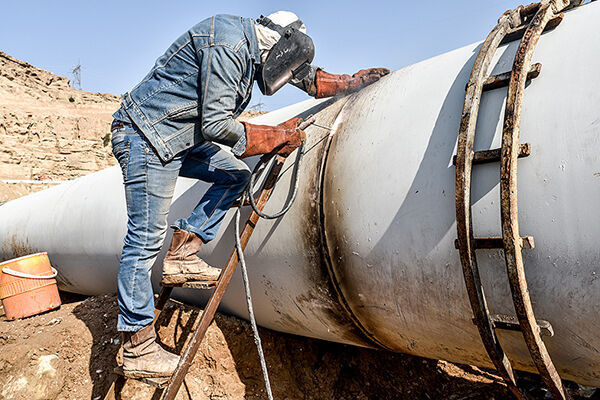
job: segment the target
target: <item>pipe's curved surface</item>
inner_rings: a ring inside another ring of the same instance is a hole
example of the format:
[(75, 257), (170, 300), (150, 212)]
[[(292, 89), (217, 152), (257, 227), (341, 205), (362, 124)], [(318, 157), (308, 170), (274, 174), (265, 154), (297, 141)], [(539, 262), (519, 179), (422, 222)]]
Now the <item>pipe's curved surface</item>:
[[(340, 100), (308, 101), (259, 117), (253, 122), (278, 123), (296, 115), (316, 114), (320, 125), (335, 127), (333, 136), (315, 126), (308, 128), (307, 152), (300, 175), (300, 193), (291, 211), (278, 221), (260, 220), (246, 250), (257, 319), (262, 326), (289, 333), (483, 366), (491, 366), (475, 327), (463, 280), (455, 239), (454, 169), (452, 162), (466, 85), (479, 45), (471, 45), (400, 70), (355, 95)], [(600, 195), (600, 78), (600, 31), (595, 28), (600, 16), (600, 2), (569, 12), (560, 28), (543, 36), (532, 61), (543, 63), (541, 75), (526, 88), (521, 129), (522, 141), (533, 144), (532, 156), (519, 161), (519, 215), (522, 234), (535, 236), (536, 249), (524, 252), (528, 284), (537, 317), (551, 322), (556, 335), (544, 339), (562, 378), (600, 387), (600, 246), (600, 215), (597, 204)], [(0, 206), (0, 255), (5, 258), (46, 250), (57, 268), (62, 288), (90, 295), (115, 291), (117, 268), (126, 219), (120, 171), (114, 167)], [(478, 236), (500, 236), (498, 164), (475, 166), (472, 191), (474, 228)], [(478, 258), (491, 313), (515, 315), (501, 251), (482, 250)], [(499, 148), (505, 88), (485, 93), (479, 117), (476, 150)], [(168, 220), (187, 215), (209, 185), (180, 178)], [(216, 240), (201, 249), (201, 256), (214, 265), (223, 265), (233, 247), (233, 209), (227, 216)], [(517, 369), (535, 372), (520, 332), (499, 332), (501, 343)], [(241, 277), (236, 275), (224, 299), (221, 310), (246, 317)], [(292, 155), (266, 211), (277, 211), (289, 193)], [(500, 48), (492, 73), (510, 71), (517, 43)], [(186, 302), (202, 304), (208, 294), (189, 290), (176, 292)], [(153, 274), (159, 279), (160, 260)]]

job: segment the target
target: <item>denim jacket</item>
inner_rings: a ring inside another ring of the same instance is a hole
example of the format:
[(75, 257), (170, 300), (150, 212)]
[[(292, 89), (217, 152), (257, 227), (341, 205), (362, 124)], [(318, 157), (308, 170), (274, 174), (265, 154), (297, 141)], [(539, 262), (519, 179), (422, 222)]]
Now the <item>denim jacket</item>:
[[(231, 146), (234, 154), (239, 155), (245, 151), (246, 139), (243, 125), (235, 120), (249, 103), (256, 69), (261, 61), (253, 19), (229, 15), (216, 15), (197, 24), (176, 40), (156, 62), (154, 67), (138, 85), (122, 96), (122, 107), (112, 115), (116, 120), (135, 123), (153, 146), (162, 160), (166, 163), (179, 153), (207, 140)], [(317, 68), (311, 65), (310, 74), (302, 80), (291, 80), (292, 84), (314, 97), (316, 91), (314, 80)]]
[(116, 120), (135, 123), (153, 146), (162, 160), (167, 162), (177, 154), (207, 140), (231, 146), (235, 154), (239, 155), (245, 151), (245, 133), (243, 125), (235, 120), (245, 108), (250, 100), (256, 66), (261, 62), (253, 20), (236, 16), (216, 15), (197, 24), (177, 39), (157, 61), (154, 67), (138, 85), (122, 96), (122, 106), (113, 116)]

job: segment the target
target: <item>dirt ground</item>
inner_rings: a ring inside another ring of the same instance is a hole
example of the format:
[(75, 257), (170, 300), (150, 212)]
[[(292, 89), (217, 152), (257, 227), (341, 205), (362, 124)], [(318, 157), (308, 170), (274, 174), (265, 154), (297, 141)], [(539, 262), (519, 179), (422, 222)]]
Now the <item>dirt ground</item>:
[[(288, 335), (260, 329), (275, 398), (280, 399), (332, 400), (377, 399), (502, 399), (510, 396), (497, 376), (472, 367), (455, 365), (445, 362), (370, 350)], [(120, 344), (120, 336), (116, 330), (116, 297), (112, 295), (85, 298), (63, 293), (64, 304), (60, 309), (22, 320), (6, 321), (4, 316), (0, 317), (0, 399), (30, 400), (39, 399), (102, 399), (112, 378), (111, 373), (116, 364), (115, 355)], [(178, 399), (266, 399), (258, 358), (249, 324), (232, 316), (217, 315), (204, 340)], [(199, 317), (201, 310), (168, 302), (166, 317), (158, 321), (158, 331), (164, 347), (179, 352), (189, 326)], [(121, 399), (144, 400), (152, 398), (154, 390), (141, 383), (130, 381), (120, 391)]]
[[(285, 400), (409, 400), (420, 399), (475, 400), (512, 399), (510, 393), (496, 374), (475, 367), (343, 345), (260, 329), (275, 399)], [(101, 400), (114, 377), (111, 373), (116, 365), (115, 356), (120, 344), (120, 335), (116, 330), (116, 295), (89, 297), (61, 293), (63, 304), (59, 309), (21, 320), (7, 321), (0, 306), (0, 400)], [(218, 314), (209, 329), (177, 399), (212, 400), (267, 400), (257, 353), (249, 323), (234, 317)], [(180, 353), (193, 324), (199, 320), (202, 310), (170, 301), (166, 307), (165, 317), (157, 320), (159, 338), (166, 349)], [(118, 399), (149, 400), (155, 393), (154, 389), (136, 381), (130, 381), (118, 389)], [(520, 378), (531, 399), (551, 399), (536, 376), (521, 373)], [(594, 390), (571, 384), (576, 399), (600, 400), (592, 395)]]

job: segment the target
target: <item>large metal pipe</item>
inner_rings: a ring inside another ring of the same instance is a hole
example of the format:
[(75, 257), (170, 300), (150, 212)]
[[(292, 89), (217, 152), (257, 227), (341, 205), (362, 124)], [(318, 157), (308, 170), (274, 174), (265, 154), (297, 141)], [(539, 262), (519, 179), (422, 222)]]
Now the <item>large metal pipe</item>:
[[(398, 71), (353, 96), (335, 101), (307, 101), (257, 118), (254, 122), (277, 123), (296, 115), (316, 114), (320, 125), (334, 127), (333, 135), (315, 125), (308, 129), (307, 152), (299, 175), (300, 190), (296, 203), (280, 221), (260, 220), (246, 250), (258, 323), (274, 330), (362, 346), (383, 347), (399, 352), (483, 366), (491, 366), (476, 329), (465, 289), (455, 240), (454, 168), (452, 164), (466, 84), (479, 44), (473, 44)], [(521, 128), (522, 141), (533, 144), (533, 155), (519, 162), (519, 212), (521, 233), (535, 236), (536, 248), (524, 253), (527, 278), (536, 316), (552, 323), (555, 335), (544, 339), (562, 378), (600, 387), (600, 321), (597, 316), (600, 305), (600, 215), (597, 204), (600, 194), (600, 78), (600, 32), (595, 26), (600, 17), (600, 3), (594, 3), (570, 12), (558, 30), (543, 35), (533, 60), (543, 64), (542, 73), (526, 90)], [(46, 250), (59, 273), (62, 288), (88, 295), (115, 291), (117, 267), (126, 220), (120, 170), (114, 167), (0, 206), (0, 255), (5, 258)], [(475, 167), (472, 189), (474, 228), (478, 236), (500, 236), (499, 165), (491, 164)], [(501, 251), (482, 250), (478, 259), (491, 313), (515, 315)], [(505, 88), (485, 93), (480, 112), (476, 150), (500, 146)], [(187, 215), (209, 185), (181, 178), (177, 185), (169, 220)], [(216, 240), (201, 249), (202, 256), (213, 265), (223, 265), (233, 247), (233, 211), (228, 214)], [(518, 370), (535, 371), (520, 332), (500, 331), (501, 343)], [(247, 316), (240, 275), (235, 277), (222, 304), (222, 311)], [(275, 211), (289, 194), (292, 171), (292, 156), (266, 210)], [(492, 73), (510, 71), (517, 43), (500, 48)], [(185, 301), (202, 305), (208, 293), (183, 289), (177, 293)], [(159, 277), (160, 259), (153, 274)]]

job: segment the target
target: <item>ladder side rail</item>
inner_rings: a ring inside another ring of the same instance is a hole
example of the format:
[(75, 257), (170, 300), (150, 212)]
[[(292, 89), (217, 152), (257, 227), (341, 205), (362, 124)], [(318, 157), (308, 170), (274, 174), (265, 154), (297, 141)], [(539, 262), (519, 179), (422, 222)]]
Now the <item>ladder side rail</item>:
[(502, 154), (500, 178), (501, 217), (504, 251), (507, 271), (516, 313), (526, 343), (534, 363), (544, 381), (555, 399), (565, 400), (570, 398), (564, 386), (541, 337), (539, 327), (536, 322), (526, 280), (522, 256), (522, 244), (519, 232), (517, 194), (517, 164), (519, 144), (519, 127), (522, 109), (522, 101), (529, 67), (535, 47), (548, 22), (555, 17), (555, 13), (559, 12), (568, 5), (570, 1), (558, 0), (543, 0), (524, 35), (516, 55), (511, 75), (506, 105), (502, 142)]
[[(161, 398), (164, 400), (174, 400), (197, 352), (204, 336), (214, 317), (219, 305), (232, 278), (238, 263), (238, 257), (236, 249), (234, 249), (224, 269), (215, 289), (206, 306), (199, 322), (191, 337), (189, 342), (186, 346), (179, 363), (170, 381)], [(266, 204), (273, 190), (280, 172), (285, 161), (285, 157), (277, 155), (273, 166), (258, 197), (257, 208), (262, 211)], [(245, 248), (250, 238), (259, 219), (259, 215), (254, 211), (252, 211), (243, 229), (240, 237), (242, 249)]]
[(476, 247), (472, 226), (471, 199), (471, 176), (474, 153), (473, 148), (480, 101), (490, 64), (498, 47), (508, 32), (521, 22), (521, 7), (504, 14), (499, 20), (498, 24), (492, 31), (484, 42), (475, 61), (467, 88), (461, 120), (457, 147), (456, 166), (456, 201), (457, 241), (465, 283), (474, 317), (474, 321), (477, 327), (485, 348), (493, 364), (511, 391), (517, 398), (522, 400), (526, 398), (516, 385), (513, 369), (509, 360), (499, 343), (487, 305), (479, 274), (475, 251)]

